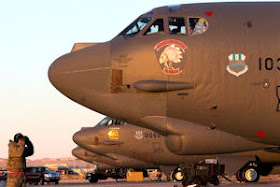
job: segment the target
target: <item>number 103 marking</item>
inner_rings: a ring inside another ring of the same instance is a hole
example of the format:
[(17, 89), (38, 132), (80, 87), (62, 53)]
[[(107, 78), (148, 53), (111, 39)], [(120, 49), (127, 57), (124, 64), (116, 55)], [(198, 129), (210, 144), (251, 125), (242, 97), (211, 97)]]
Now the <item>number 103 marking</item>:
[(280, 70), (280, 58), (276, 59), (270, 58), (265, 58), (264, 62), (262, 58), (259, 58), (259, 70), (265, 69), (266, 70), (270, 71), (274, 69), (276, 69)]

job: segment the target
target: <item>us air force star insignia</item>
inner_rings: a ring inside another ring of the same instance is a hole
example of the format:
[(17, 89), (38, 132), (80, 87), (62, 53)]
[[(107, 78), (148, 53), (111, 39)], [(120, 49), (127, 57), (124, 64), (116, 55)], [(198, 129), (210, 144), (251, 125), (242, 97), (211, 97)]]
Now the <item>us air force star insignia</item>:
[(143, 138), (143, 134), (142, 131), (138, 130), (139, 131), (135, 131), (135, 137), (137, 140), (141, 140)]
[(231, 74), (237, 77), (241, 76), (239, 75), (245, 74), (248, 70), (248, 64), (247, 66), (245, 62), (246, 56), (243, 54), (232, 54), (228, 56), (229, 62), (229, 63), (226, 70)]

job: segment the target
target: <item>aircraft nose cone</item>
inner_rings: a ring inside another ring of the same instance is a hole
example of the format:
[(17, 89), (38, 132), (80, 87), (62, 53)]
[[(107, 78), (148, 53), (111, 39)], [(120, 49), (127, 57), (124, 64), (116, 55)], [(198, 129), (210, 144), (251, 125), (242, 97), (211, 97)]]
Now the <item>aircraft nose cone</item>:
[(98, 133), (96, 129), (85, 129), (87, 130), (83, 130), (78, 132), (73, 135), (73, 141), (78, 145), (82, 147), (84, 146), (82, 145), (98, 145), (99, 141), (98, 135), (97, 135)]
[[(72, 88), (75, 88), (75, 83), (77, 83), (82, 80), (77, 79), (75, 72), (76, 71), (81, 68), (80, 65), (82, 65), (82, 63), (79, 65), (77, 62), (79, 57), (75, 54), (70, 53), (60, 57), (53, 62), (49, 68), (48, 72), (48, 76), (51, 83), (55, 88), (64, 94), (66, 94), (66, 90), (68, 90)], [(71, 81), (73, 85), (71, 87)]]
[(76, 148), (72, 150), (72, 154), (76, 157), (79, 157), (84, 154), (85, 151), (83, 149), (79, 147)]
[(96, 92), (109, 92), (110, 88), (111, 64), (111, 56), (110, 43), (106, 42), (108, 43), (99, 44), (64, 55), (55, 60), (51, 65), (48, 72), (49, 79), (53, 86), (60, 92), (74, 101), (87, 107), (92, 108), (91, 104), (90, 106), (88, 100), (95, 99), (91, 96)]
[(64, 69), (60, 67), (61, 65), (60, 61), (61, 62), (60, 58), (58, 58), (58, 59), (53, 62), (49, 68), (48, 72), (48, 76), (50, 81), (54, 87), (58, 88), (59, 86), (59, 75), (60, 69)]
[(86, 133), (82, 131), (78, 131), (80, 132), (76, 132), (73, 136), (73, 141), (78, 145), (82, 145), (87, 143), (88, 142), (87, 138), (88, 140), (87, 133)]

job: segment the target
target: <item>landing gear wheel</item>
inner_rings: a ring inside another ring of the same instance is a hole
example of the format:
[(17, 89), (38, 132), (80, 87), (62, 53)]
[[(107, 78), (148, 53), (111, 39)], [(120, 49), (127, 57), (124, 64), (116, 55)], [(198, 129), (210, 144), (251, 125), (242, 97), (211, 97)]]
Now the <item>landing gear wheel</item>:
[(250, 166), (246, 168), (242, 171), (242, 175), (241, 175), (243, 180), (246, 182), (258, 182), (258, 181), (260, 177), (259, 171), (257, 167), (251, 166)]
[(239, 171), (235, 174), (237, 180), (240, 182), (244, 181), (242, 177), (242, 173), (243, 172)]
[(179, 168), (178, 168), (176, 169), (175, 169), (172, 175), (172, 179), (178, 181), (182, 181), (184, 177), (183, 171)]
[(95, 175), (91, 175), (90, 179), (89, 177), (89, 182), (92, 183), (97, 183), (98, 181), (98, 177)]

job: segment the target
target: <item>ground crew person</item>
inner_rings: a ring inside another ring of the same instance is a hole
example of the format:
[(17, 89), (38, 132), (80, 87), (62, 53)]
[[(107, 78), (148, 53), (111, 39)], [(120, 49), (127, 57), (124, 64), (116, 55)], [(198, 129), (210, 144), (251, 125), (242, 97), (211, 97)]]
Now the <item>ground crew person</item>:
[(20, 132), (14, 136), (14, 141), (10, 140), (9, 145), (8, 143), (9, 150), (9, 154), (7, 166), (8, 173), (7, 180), (7, 187), (25, 187), (26, 185), (26, 181), (24, 171), (25, 173), (26, 165), (26, 157), (31, 156), (34, 152), (33, 145), (32, 143), (27, 136), (23, 136)]

